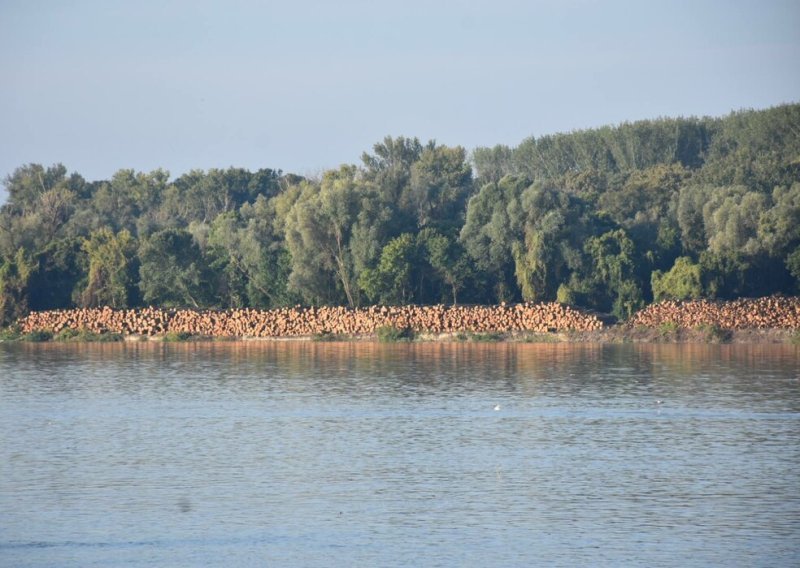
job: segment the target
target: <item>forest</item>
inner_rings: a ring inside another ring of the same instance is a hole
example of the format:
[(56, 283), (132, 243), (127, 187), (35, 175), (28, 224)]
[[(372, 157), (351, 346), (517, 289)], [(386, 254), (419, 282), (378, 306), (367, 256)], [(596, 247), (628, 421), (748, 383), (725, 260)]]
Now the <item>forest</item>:
[(22, 165), (4, 180), (9, 199), (0, 210), (0, 325), (7, 325), (31, 310), (105, 306), (117, 307), (270, 308), (298, 305), (492, 304), (523, 301), (554, 301), (610, 313), (623, 320), (651, 302), (668, 299), (759, 297), (776, 293), (797, 294), (800, 283), (800, 103), (766, 109), (738, 111), (723, 117), (663, 118), (524, 139), (516, 148), (502, 145), (467, 150), (406, 137), (386, 137), (354, 163), (308, 178), (267, 168), (252, 172), (241, 168), (194, 170), (173, 179), (164, 169), (145, 173), (122, 168), (108, 180), (90, 181), (60, 165)]

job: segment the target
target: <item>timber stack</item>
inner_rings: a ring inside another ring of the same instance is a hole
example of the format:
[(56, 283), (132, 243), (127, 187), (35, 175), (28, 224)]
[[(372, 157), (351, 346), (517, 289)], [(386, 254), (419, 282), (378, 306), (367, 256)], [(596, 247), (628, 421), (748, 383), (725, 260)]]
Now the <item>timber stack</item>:
[(267, 310), (247, 309), (234, 309), (221, 311), (153, 308), (118, 310), (107, 308), (79, 309), (32, 312), (17, 323), (24, 334), (38, 329), (57, 333), (66, 328), (93, 332), (151, 336), (175, 333), (220, 337), (293, 337), (332, 334), (369, 335), (386, 326), (429, 333), (490, 332), (528, 331), (541, 333), (572, 330), (577, 331), (594, 331), (603, 328), (603, 323), (593, 314), (556, 303), (521, 304), (489, 306), (373, 306), (364, 308), (326, 307), (298, 307)]
[(743, 329), (800, 329), (800, 297), (771, 296), (762, 298), (744, 298), (728, 301), (695, 300), (691, 301), (666, 301), (651, 305), (633, 315), (627, 324), (631, 327), (658, 327), (665, 324), (671, 324), (687, 329), (705, 326), (714, 326), (724, 329), (736, 330)]

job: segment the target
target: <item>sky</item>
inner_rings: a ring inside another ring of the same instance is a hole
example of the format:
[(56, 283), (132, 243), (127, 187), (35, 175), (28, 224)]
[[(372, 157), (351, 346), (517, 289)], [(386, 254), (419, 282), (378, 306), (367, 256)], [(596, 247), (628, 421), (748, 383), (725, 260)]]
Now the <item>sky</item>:
[(676, 0), (672, 1), (612, 0), (441, 0), (319, 0), (154, 0), (0, 0), (0, 179), (26, 163), (61, 164), (90, 180), (109, 179), (117, 169), (167, 169), (174, 178), (192, 169), (243, 167), (251, 170), (266, 167), (310, 176), (343, 163), (358, 163), (363, 152), (388, 135), (404, 135), (469, 149), (498, 144), (517, 145), (526, 137), (667, 116), (722, 116), (732, 111), (800, 101), (800, 3), (796, 0)]

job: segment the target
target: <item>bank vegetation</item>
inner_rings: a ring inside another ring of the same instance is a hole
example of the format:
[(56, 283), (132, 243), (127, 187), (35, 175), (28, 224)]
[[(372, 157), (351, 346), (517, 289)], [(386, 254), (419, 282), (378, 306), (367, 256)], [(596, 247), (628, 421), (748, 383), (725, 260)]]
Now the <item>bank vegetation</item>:
[(764, 110), (735, 112), (722, 118), (665, 118), (525, 139), (518, 145), (466, 149), (404, 137), (386, 137), (353, 163), (307, 178), (266, 167), (254, 172), (239, 168), (194, 170), (173, 178), (163, 169), (147, 173), (124, 169), (105, 180), (89, 181), (59, 165), (24, 164), (5, 179), (8, 201), (0, 210), (0, 325), (7, 326), (31, 312), (109, 307), (120, 310), (158, 306), (166, 310), (228, 310), (232, 313), (289, 309), (363, 310), (378, 306), (482, 305), (560, 303), (628, 319), (651, 303), (666, 300), (717, 300), (797, 294), (800, 280), (800, 105), (788, 104)]

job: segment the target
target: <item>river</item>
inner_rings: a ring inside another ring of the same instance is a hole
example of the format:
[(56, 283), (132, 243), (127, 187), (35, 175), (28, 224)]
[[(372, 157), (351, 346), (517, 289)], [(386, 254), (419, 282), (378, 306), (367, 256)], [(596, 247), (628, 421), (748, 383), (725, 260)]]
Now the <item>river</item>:
[(648, 345), (247, 342), (168, 344), (150, 342), (118, 344), (0, 344), (0, 566), (622, 566), (800, 566), (800, 347), (784, 345)]

